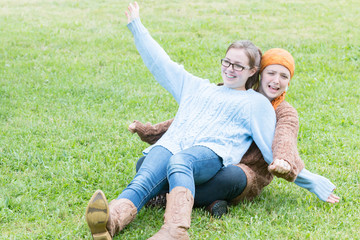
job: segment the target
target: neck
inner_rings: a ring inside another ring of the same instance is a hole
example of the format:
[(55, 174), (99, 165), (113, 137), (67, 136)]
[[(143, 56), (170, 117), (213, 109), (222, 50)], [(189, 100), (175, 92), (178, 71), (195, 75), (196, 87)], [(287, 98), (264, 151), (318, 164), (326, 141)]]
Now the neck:
[(265, 96), (271, 103), (274, 99), (275, 98), (271, 98), (264, 93), (261, 88), (261, 86), (258, 90), (258, 92)]

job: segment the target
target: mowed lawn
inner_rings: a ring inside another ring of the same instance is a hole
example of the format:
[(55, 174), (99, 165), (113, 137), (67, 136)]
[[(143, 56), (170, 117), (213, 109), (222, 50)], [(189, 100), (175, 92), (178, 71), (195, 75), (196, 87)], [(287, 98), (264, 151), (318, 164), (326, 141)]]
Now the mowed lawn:
[[(156, 123), (174, 117), (178, 105), (167, 92), (159, 86), (146, 68), (136, 50), (132, 36), (126, 25), (125, 11), (129, 1), (119, 0), (0, 0), (0, 239), (91, 239), (84, 215), (88, 201), (96, 189), (102, 189), (110, 200), (117, 197), (135, 175), (135, 164), (146, 144), (126, 130), (133, 120)], [(220, 82), (220, 61), (231, 41), (248, 38), (264, 51), (274, 47), (285, 48), (292, 53), (296, 61), (295, 77), (291, 81), (286, 99), (298, 110), (300, 121), (298, 148), (307, 169), (329, 178), (337, 187), (335, 193), (341, 197), (341, 203), (334, 205), (322, 202), (313, 194), (293, 184), (277, 178), (255, 200), (230, 208), (230, 213), (221, 219), (215, 219), (202, 209), (196, 209), (192, 215), (192, 224), (189, 232), (191, 239), (359, 239), (360, 219), (360, 163), (360, 124), (359, 120), (360, 100), (359, 74), (360, 56), (360, 34), (359, 30), (360, 6), (357, 0), (291, 0), (246, 1), (242, 0), (216, 1), (147, 0), (139, 1), (142, 21), (152, 35), (175, 61), (183, 65), (187, 71), (216, 83)], [(164, 210), (144, 208), (133, 222), (116, 239), (148, 239), (162, 226)]]

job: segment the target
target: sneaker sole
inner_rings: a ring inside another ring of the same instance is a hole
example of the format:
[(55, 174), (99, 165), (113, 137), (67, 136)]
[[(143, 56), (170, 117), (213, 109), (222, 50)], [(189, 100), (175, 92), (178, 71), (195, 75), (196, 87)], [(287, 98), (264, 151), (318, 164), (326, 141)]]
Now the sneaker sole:
[(216, 202), (212, 208), (211, 213), (215, 218), (220, 218), (225, 214), (228, 212), (228, 208), (227, 201), (221, 200), (220, 200)]

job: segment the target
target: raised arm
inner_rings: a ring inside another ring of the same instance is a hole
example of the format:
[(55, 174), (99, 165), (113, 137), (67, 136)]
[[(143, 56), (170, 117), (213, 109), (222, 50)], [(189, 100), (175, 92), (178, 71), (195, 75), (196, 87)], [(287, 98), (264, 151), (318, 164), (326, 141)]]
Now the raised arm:
[(180, 65), (172, 61), (170, 58), (157, 42), (152, 38), (146, 28), (141, 23), (139, 15), (139, 5), (135, 2), (134, 4), (130, 4), (126, 13), (128, 21), (128, 28), (133, 34), (136, 46), (145, 64), (155, 78), (166, 90), (170, 92), (179, 104), (183, 95), (191, 95), (196, 92), (204, 84), (209, 84), (208, 80), (201, 79), (194, 76), (189, 73)]

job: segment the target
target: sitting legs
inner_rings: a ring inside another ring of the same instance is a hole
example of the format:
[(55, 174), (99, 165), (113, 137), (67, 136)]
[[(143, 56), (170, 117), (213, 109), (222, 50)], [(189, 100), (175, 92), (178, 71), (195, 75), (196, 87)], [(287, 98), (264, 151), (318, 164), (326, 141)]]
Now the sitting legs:
[[(206, 210), (210, 212), (214, 217), (220, 217), (228, 211), (227, 203), (238, 196), (243, 192), (247, 185), (247, 178), (244, 171), (239, 167), (234, 165), (230, 165), (223, 168), (219, 171), (218, 171), (216, 175), (208, 181), (195, 187), (195, 194), (194, 207), (206, 207)], [(166, 192), (168, 192), (168, 184), (162, 190), (160, 194), (150, 200), (147, 205), (153, 207), (153, 206), (164, 207), (165, 209), (166, 201)], [(137, 171), (141, 167), (144, 157), (141, 157), (138, 161), (136, 167)]]
[(167, 176), (170, 188), (170, 192), (166, 197), (166, 207), (164, 217), (164, 224), (158, 232), (150, 239), (153, 240), (185, 240), (189, 239), (187, 231), (189, 229), (191, 220), (191, 214), (194, 201), (195, 183), (202, 183), (207, 181), (217, 173), (222, 168), (222, 159), (211, 150), (208, 148), (200, 146), (196, 146), (180, 152), (171, 157), (167, 169)]

